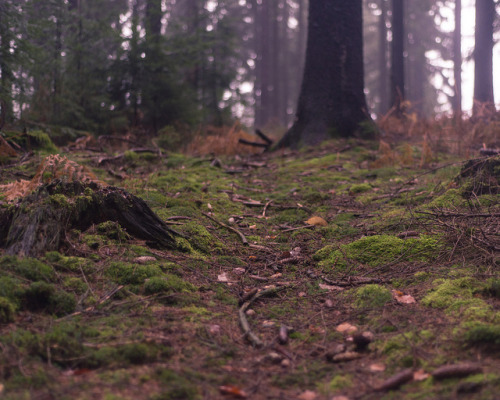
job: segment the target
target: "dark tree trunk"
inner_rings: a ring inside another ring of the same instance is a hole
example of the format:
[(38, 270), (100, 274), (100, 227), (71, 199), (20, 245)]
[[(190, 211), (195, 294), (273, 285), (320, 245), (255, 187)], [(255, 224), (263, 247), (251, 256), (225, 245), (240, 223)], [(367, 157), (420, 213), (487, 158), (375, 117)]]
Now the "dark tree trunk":
[(461, 0), (455, 0), (455, 27), (453, 37), (453, 52), (454, 74), (454, 85), (455, 91), (453, 101), (453, 110), (456, 116), (460, 116), (462, 112), (462, 105), (461, 107), (462, 99), (462, 84), (461, 73), (462, 65), (461, 42), (461, 10), (462, 12)]
[(405, 81), (404, 66), (404, 0), (392, 0), (392, 43), (391, 66), (391, 105), (396, 108), (396, 113), (399, 114), (401, 110), (401, 103), (405, 97), (405, 90), (404, 83)]
[(364, 88), (362, 21), (362, 0), (345, 2), (345, 0), (326, 1), (312, 0), (309, 4), (309, 14), (308, 35), (304, 76), (298, 103), (295, 123), (278, 144), (278, 147), (297, 146), (301, 144), (314, 145), (333, 136), (352, 136), (360, 129), (360, 123), (370, 120), (365, 99)]
[(474, 82), (474, 103), (473, 114), (476, 115), (483, 109), (483, 104), (490, 108), (494, 108), (493, 79), (493, 24), (496, 13), (494, 0), (476, 0), (476, 17), (475, 40), (474, 61), (475, 65)]
[[(95, 183), (84, 184), (77, 181), (70, 183), (55, 181), (41, 187), (34, 193), (25, 197), (17, 207), (0, 210), (0, 246), (6, 247), (7, 254), (14, 254), (22, 256), (42, 256), (46, 251), (57, 250), (64, 239), (67, 231), (73, 228), (84, 230), (94, 224), (106, 221), (116, 221), (130, 234), (144, 240), (157, 247), (170, 248), (176, 248), (175, 234), (147, 205), (143, 200), (121, 189), (112, 187), (101, 187)], [(69, 199), (65, 201), (60, 197), (52, 195), (62, 195)]]
[(385, 114), (387, 111), (389, 106), (388, 93), (388, 79), (387, 56), (387, 28), (386, 23), (387, 13), (386, 0), (380, 0), (380, 6), (381, 14), (379, 18), (379, 87), (378, 87), (380, 99), (379, 109), (378, 111), (380, 115)]

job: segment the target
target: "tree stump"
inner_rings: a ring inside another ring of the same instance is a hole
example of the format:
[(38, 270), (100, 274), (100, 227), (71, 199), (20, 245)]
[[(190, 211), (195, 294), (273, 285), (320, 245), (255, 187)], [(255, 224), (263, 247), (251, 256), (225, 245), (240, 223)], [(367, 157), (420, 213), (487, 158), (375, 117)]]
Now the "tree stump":
[(470, 196), (475, 195), (492, 194), (496, 194), (500, 193), (500, 156), (492, 157), (470, 160), (463, 165), (459, 178), (462, 180), (466, 179), (469, 181), (468, 185), (465, 189), (465, 193)]
[(94, 182), (84, 183), (79, 181), (65, 182), (56, 180), (50, 183), (42, 185), (33, 193), (25, 197), (14, 206), (4, 209), (0, 209), (0, 246), (5, 247), (7, 254), (36, 257), (49, 251), (58, 249), (67, 231), (74, 228), (84, 230), (95, 224), (107, 221), (114, 221), (118, 223), (130, 234), (140, 239), (146, 240), (148, 244), (153, 247), (172, 249), (176, 247), (175, 235), (179, 235), (156, 215), (143, 200), (129, 193), (123, 189), (109, 186), (103, 187)]

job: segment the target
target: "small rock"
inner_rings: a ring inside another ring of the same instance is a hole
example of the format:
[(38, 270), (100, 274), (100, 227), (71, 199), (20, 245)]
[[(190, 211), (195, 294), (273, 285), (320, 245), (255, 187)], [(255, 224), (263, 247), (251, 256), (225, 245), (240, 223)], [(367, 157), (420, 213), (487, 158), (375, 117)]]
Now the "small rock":
[(264, 328), (268, 328), (273, 327), (277, 324), (273, 321), (265, 320), (267, 321), (263, 321), (262, 325)]
[(142, 256), (135, 258), (134, 261), (139, 264), (145, 264), (151, 262), (155, 262), (156, 260), (156, 258), (151, 256)]
[(247, 309), (249, 310), (246, 310), (245, 314), (248, 316), (252, 316), (257, 314), (256, 313), (255, 310), (251, 309)]
[(333, 308), (334, 306), (334, 304), (332, 300), (330, 299), (326, 299), (324, 304), (326, 304), (324, 305), (328, 308)]
[(298, 398), (300, 400), (314, 400), (318, 398), (318, 394), (312, 391), (308, 390), (306, 390), (306, 391), (299, 395)]
[(341, 362), (345, 362), (354, 360), (360, 358), (362, 355), (360, 353), (352, 351), (346, 351), (348, 352), (341, 353), (336, 355), (332, 357), (331, 361), (336, 363)]
[(220, 325), (214, 324), (210, 325), (209, 324), (208, 330), (211, 335), (215, 335), (220, 334), (221, 330), (221, 329)]
[(277, 364), (282, 362), (283, 358), (283, 356), (282, 356), (276, 352), (271, 352), (266, 355), (266, 360), (274, 364)]
[(291, 363), (292, 362), (288, 359), (286, 358), (282, 360), (281, 363), (280, 363), (283, 368), (286, 368), (290, 367)]
[(238, 267), (233, 269), (233, 273), (237, 275), (242, 275), (247, 271), (244, 268)]
[(350, 334), (357, 331), (358, 329), (358, 328), (351, 324), (346, 322), (341, 324), (336, 327), (336, 331), (342, 333)]
[(374, 373), (378, 372), (382, 372), (385, 371), (386, 367), (384, 364), (380, 363), (374, 363), (370, 365), (368, 369), (369, 369), (369, 371)]

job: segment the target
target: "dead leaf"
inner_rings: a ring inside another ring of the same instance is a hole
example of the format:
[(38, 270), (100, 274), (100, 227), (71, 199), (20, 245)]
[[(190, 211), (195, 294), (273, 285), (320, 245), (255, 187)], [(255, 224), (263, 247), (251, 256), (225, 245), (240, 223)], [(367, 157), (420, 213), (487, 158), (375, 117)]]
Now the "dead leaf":
[(235, 386), (220, 386), (219, 388), (220, 392), (224, 395), (230, 395), (239, 398), (247, 398), (247, 396), (246, 392), (239, 388)]
[(351, 324), (346, 322), (347, 323), (343, 323), (337, 326), (336, 329), (337, 332), (349, 334), (357, 331), (358, 329), (357, 327)]
[(315, 400), (318, 396), (318, 394), (312, 391), (308, 390), (307, 390), (300, 395), (298, 397), (299, 400)]
[(386, 367), (384, 364), (380, 363), (374, 363), (369, 366), (369, 371), (372, 372), (381, 372), (385, 371)]
[(139, 264), (145, 264), (149, 262), (155, 262), (156, 260), (156, 258), (151, 256), (142, 256), (135, 258), (134, 261)]
[(345, 289), (339, 286), (323, 284), (320, 283), (319, 286), (320, 289), (331, 291), (342, 291)]
[(430, 377), (430, 374), (425, 372), (422, 368), (421, 370), (415, 371), (413, 375), (413, 379), (416, 381), (422, 381)]
[(340, 353), (332, 357), (331, 361), (336, 363), (341, 362), (345, 362), (354, 360), (359, 358), (363, 355), (359, 353), (354, 351), (346, 351), (348, 352)]
[(252, 229), (253, 230), (257, 228), (257, 225), (252, 225), (248, 227), (250, 228), (248, 229)]
[(413, 296), (409, 295), (404, 295), (401, 291), (395, 290), (392, 291), (394, 297), (396, 301), (402, 304), (411, 304), (416, 303), (416, 301)]
[(238, 267), (233, 269), (233, 273), (237, 275), (242, 275), (247, 271), (244, 268)]
[(226, 273), (223, 273), (218, 275), (218, 281), (221, 282), (229, 282), (229, 278), (228, 278)]
[(314, 216), (305, 221), (308, 225), (319, 226), (327, 226), (328, 224), (323, 218), (316, 216)]

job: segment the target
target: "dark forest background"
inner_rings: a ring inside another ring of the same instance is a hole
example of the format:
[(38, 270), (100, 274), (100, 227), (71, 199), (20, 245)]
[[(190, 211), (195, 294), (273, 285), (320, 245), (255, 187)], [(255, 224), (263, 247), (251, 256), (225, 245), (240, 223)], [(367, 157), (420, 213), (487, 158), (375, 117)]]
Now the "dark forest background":
[[(135, 131), (151, 134), (173, 130), (191, 130), (210, 125), (230, 125), (238, 118), (248, 125), (286, 129), (293, 121), (302, 78), (307, 32), (308, 0), (222, 0), (216, 1), (184, 0), (1, 0), (0, 5), (0, 95), (3, 123), (25, 127), (56, 126), (102, 134)], [(404, 9), (405, 99), (415, 117), (430, 117), (437, 113), (459, 109), (460, 92), (456, 85), (453, 70), (460, 67), (463, 57), (452, 30), (443, 28), (445, 20), (453, 26), (453, 11), (459, 1), (407, 1)], [(365, 93), (372, 116), (386, 114), (390, 107), (390, 83), (392, 27), (392, 2), (385, 0), (370, 1), (364, 0)], [(495, 22), (495, 32), (500, 30), (498, 17)]]

